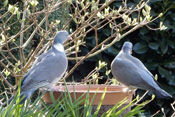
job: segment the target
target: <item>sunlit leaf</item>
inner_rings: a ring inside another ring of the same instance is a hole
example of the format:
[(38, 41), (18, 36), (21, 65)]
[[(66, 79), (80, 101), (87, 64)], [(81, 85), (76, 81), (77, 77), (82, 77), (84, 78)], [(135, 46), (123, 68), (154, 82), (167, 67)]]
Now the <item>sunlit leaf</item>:
[(8, 11), (12, 13), (12, 15), (15, 9), (15, 7), (14, 6), (9, 4)]
[(142, 14), (145, 16), (147, 16), (147, 12), (143, 9), (142, 10)]
[(8, 0), (5, 0), (4, 3), (4, 7), (7, 6), (8, 2)]
[(146, 4), (145, 7), (146, 11), (149, 12), (151, 11), (151, 7), (150, 6)]
[(98, 11), (97, 15), (99, 18), (104, 19), (104, 16), (99, 12)]
[(5, 73), (6, 77), (10, 75), (10, 72), (7, 70), (5, 70), (4, 75)]
[(31, 0), (29, 1), (32, 6), (35, 7), (36, 7), (39, 2), (36, 0)]
[(17, 13), (17, 19), (20, 19), (20, 12), (19, 11), (15, 12)]

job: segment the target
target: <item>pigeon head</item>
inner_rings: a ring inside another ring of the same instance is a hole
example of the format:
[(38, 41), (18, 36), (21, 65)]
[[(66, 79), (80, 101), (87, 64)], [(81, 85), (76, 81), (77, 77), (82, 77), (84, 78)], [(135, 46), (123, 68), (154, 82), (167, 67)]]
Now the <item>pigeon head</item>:
[(132, 54), (132, 48), (133, 46), (131, 42), (125, 42), (123, 45), (122, 49), (124, 53)]
[(62, 44), (68, 39), (73, 39), (68, 35), (70, 34), (66, 31), (60, 31), (55, 35), (53, 44), (61, 43)]

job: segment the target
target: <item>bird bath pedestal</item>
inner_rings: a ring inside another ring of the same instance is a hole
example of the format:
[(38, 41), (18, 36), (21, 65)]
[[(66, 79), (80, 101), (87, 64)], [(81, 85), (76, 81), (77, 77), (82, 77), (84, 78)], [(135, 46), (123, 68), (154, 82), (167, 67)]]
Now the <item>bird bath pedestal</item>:
[[(90, 85), (89, 94), (89, 102), (91, 102), (91, 99), (96, 92), (98, 88), (98, 91), (93, 102), (92, 112), (93, 114), (96, 110), (100, 101), (101, 97), (104, 92), (105, 87), (107, 87), (106, 93), (102, 103), (102, 105), (98, 114), (98, 116), (99, 116), (105, 112), (113, 106), (127, 97), (127, 101), (118, 109), (120, 109), (124, 107), (129, 103), (131, 102), (133, 93), (132, 91), (128, 91), (126, 87), (122, 86), (118, 86), (104, 85)], [(68, 87), (71, 97), (72, 101), (74, 101), (74, 91), (76, 95), (77, 100), (82, 94), (83, 94), (89, 91), (88, 90), (89, 85), (68, 85)], [(60, 96), (63, 96), (63, 94), (66, 90), (66, 87), (64, 86), (55, 86), (51, 88), (50, 91), (52, 91), (55, 98), (56, 99), (60, 98), (61, 100)], [(48, 91), (44, 94), (43, 99), (47, 104), (51, 104), (52, 102), (51, 98), (50, 97), (49, 91)], [(131, 108), (127, 108), (122, 115), (122, 116), (129, 112)], [(86, 95), (85, 94), (83, 98), (85, 98)]]

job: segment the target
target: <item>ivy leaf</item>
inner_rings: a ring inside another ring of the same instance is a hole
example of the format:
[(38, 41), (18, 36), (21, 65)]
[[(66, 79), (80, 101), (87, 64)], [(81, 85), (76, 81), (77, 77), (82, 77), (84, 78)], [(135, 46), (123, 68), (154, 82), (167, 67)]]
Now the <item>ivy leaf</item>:
[(160, 75), (164, 78), (170, 78), (172, 76), (172, 72), (167, 70), (167, 69), (164, 68), (160, 66), (158, 66), (158, 71)]
[(149, 32), (148, 28), (143, 27), (143, 28), (140, 29), (140, 34), (143, 35), (144, 35)]
[(108, 52), (113, 54), (116, 55), (119, 51), (112, 46), (107, 49)]
[(163, 40), (159, 40), (159, 44), (161, 49), (161, 51), (163, 55), (166, 54), (167, 50), (168, 52), (168, 45), (166, 39), (161, 39)]
[(172, 5), (168, 7), (164, 12), (165, 13), (169, 11), (171, 9), (175, 9), (175, 4), (170, 4)]
[(172, 58), (165, 60), (163, 64), (162, 65), (167, 68), (171, 69), (175, 69), (175, 58)]
[(167, 40), (169, 46), (173, 49), (175, 48), (175, 41), (171, 40)]
[(159, 44), (157, 43), (149, 43), (149, 47), (153, 50), (158, 50), (159, 46)]
[(139, 54), (143, 54), (143, 53), (147, 52), (148, 48), (149, 49), (147, 44), (144, 44), (139, 42), (135, 44), (133, 48), (134, 51)]
[[(169, 86), (170, 85), (175, 86), (175, 73), (173, 73), (171, 78), (167, 78)], [(174, 93), (174, 89), (172, 88), (170, 89), (173, 89), (173, 93)]]
[(157, 66), (158, 68), (158, 63), (152, 62), (150, 62), (148, 63), (143, 64), (147, 67), (145, 68), (148, 68), (150, 70), (156, 70)]
[(166, 67), (171, 69), (175, 69), (175, 62), (171, 62), (173, 63), (168, 63), (164, 65)]
[(106, 28), (102, 29), (102, 31), (106, 36), (110, 36), (111, 34), (110, 30), (108, 29), (104, 29)]

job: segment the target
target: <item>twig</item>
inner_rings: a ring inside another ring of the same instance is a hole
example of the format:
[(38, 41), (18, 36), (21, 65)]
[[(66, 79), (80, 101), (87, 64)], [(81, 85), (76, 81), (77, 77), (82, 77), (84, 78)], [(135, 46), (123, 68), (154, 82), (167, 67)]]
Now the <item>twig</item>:
[(17, 62), (18, 60), (14, 57), (9, 48), (7, 41), (7, 36), (5, 32), (4, 28), (2, 28), (3, 30), (3, 34), (5, 39), (6, 47), (10, 56)]
[(175, 106), (174, 108), (175, 104), (175, 100), (171, 105), (172, 108), (174, 112), (171, 116), (171, 117), (175, 117)]
[(137, 105), (145, 96), (148, 92), (147, 90), (142, 96), (143, 97), (138, 98), (140, 99), (136, 101), (132, 106)]
[(16, 89), (6, 80), (6, 79), (2, 74), (0, 70), (0, 75), (2, 78), (6, 83), (6, 84), (14, 90)]
[[(20, 35), (20, 46), (19, 50), (20, 56), (20, 63), (21, 73), (23, 69), (24, 59), (25, 61), (24, 52), (22, 46), (23, 46), (24, 32), (23, 31)], [(26, 19), (25, 18), (26, 12), (28, 1), (24, 1), (24, 8), (22, 20)], [(22, 28), (24, 28), (25, 21), (23, 21), (21, 25)]]
[[(35, 29), (30, 36), (26, 42), (24, 43), (23, 48), (26, 48), (27, 46), (34, 36), (38, 29), (39, 28), (35, 28)], [(46, 18), (46, 15), (40, 23), (39, 26), (40, 26), (45, 22)]]
[(151, 116), (152, 117), (156, 116), (160, 111), (159, 109), (158, 111)]

